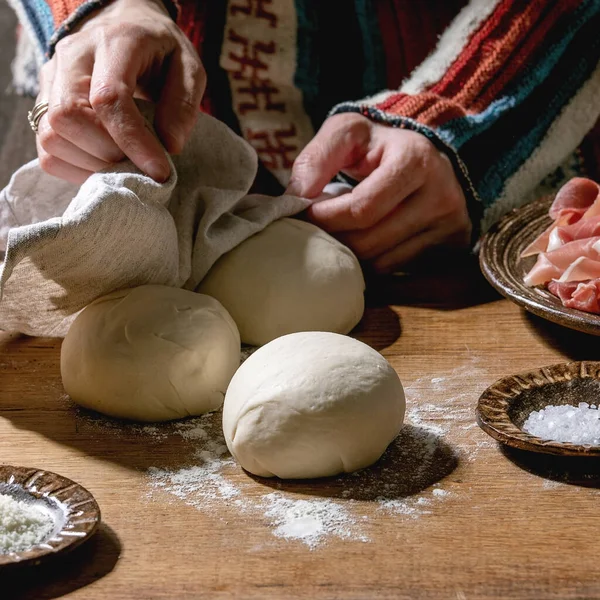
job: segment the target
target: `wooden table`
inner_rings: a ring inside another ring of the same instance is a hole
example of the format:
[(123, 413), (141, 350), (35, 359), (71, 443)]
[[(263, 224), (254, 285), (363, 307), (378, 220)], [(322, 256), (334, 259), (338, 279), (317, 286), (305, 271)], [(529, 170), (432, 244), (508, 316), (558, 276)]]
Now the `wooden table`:
[[(66, 596), (85, 599), (290, 598), (330, 599), (419, 598), (600, 598), (597, 519), (600, 502), (598, 463), (590, 459), (564, 461), (502, 449), (475, 425), (474, 410), (480, 392), (501, 376), (563, 361), (600, 358), (600, 340), (559, 327), (532, 316), (495, 294), (482, 279), (474, 261), (444, 273), (396, 277), (373, 286), (368, 311), (356, 335), (382, 352), (397, 370), (407, 390), (409, 424), (402, 440), (414, 456), (397, 447), (383, 465), (355, 478), (293, 483), (254, 480), (237, 468), (227, 468), (226, 479), (243, 492), (246, 510), (227, 497), (207, 508), (153, 487), (147, 471), (152, 465), (175, 470), (193, 463), (194, 442), (173, 433), (173, 425), (159, 425), (159, 436), (93, 417), (73, 407), (62, 391), (59, 369), (60, 341), (2, 335), (0, 339), (0, 456), (3, 463), (52, 469), (81, 483), (95, 495), (103, 511), (103, 524), (95, 537), (63, 561), (19, 576), (0, 577), (0, 597), (51, 598)], [(353, 521), (347, 538), (327, 534), (313, 549), (301, 541), (276, 536), (276, 523), (257, 507), (269, 492), (291, 500), (332, 499)], [(433, 442), (434, 453), (424, 451), (423, 440)]]

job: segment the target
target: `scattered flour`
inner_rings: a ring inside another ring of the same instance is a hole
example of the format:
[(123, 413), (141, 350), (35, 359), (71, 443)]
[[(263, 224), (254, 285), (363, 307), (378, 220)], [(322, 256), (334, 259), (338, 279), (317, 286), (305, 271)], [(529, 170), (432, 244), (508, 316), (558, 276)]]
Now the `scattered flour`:
[(19, 552), (27, 550), (47, 540), (51, 535), (54, 529), (55, 523), (51, 515), (40, 506), (15, 499), (10, 495), (0, 493), (0, 554), (6, 554)]
[(239, 468), (228, 452), (221, 431), (220, 412), (175, 424), (173, 432), (193, 444), (193, 465), (173, 470), (154, 467), (148, 470), (151, 497), (156, 490), (166, 492), (201, 511), (223, 516), (223, 503), (241, 513), (250, 513), (260, 515), (276, 537), (299, 541), (313, 549), (334, 537), (361, 542), (369, 541), (363, 527), (369, 518), (364, 512), (363, 502), (375, 503), (380, 510), (400, 516), (414, 518), (432, 513), (433, 504), (449, 494), (436, 486), (438, 481), (455, 468), (457, 460), (454, 450), (439, 437), (434, 426), (431, 430), (423, 426), (406, 425), (384, 456), (375, 466), (360, 472), (329, 479), (327, 488), (330, 498), (314, 496), (314, 486), (300, 482), (285, 482), (270, 480), (269, 485), (278, 489), (268, 493), (256, 494), (256, 481), (252, 478), (239, 478)]
[[(405, 387), (407, 398), (407, 422), (424, 428), (441, 438), (452, 439), (460, 455), (470, 461), (474, 461), (482, 448), (491, 448), (496, 445), (479, 429), (475, 420), (475, 397), (472, 390), (466, 391), (466, 384), (470, 381), (486, 378), (488, 373), (480, 364), (482, 360), (472, 355), (470, 360), (462, 366), (454, 369), (447, 375), (430, 378), (424, 377), (417, 379)], [(471, 434), (466, 439), (461, 432), (467, 432), (473, 430), (476, 437), (475, 443)], [(434, 398), (429, 403), (428, 398)]]
[(552, 489), (553, 490), (564, 486), (565, 484), (559, 481), (557, 481), (549, 479), (545, 479), (542, 485), (543, 489), (548, 490)]
[(341, 538), (357, 540), (365, 542), (370, 540), (366, 537), (357, 533), (356, 520), (343, 505), (328, 499), (297, 500), (285, 497), (281, 494), (276, 492), (263, 496), (264, 514), (274, 528), (274, 535), (282, 538), (299, 540), (312, 548), (323, 542), (324, 538), (331, 535)]
[[(313, 549), (333, 538), (362, 542), (370, 541), (365, 529), (379, 510), (399, 518), (418, 519), (434, 512), (437, 505), (456, 495), (439, 484), (457, 467), (460, 454), (472, 459), (480, 449), (466, 430), (474, 426), (474, 407), (472, 393), (465, 393), (465, 381), (484, 374), (473, 359), (472, 363), (454, 371), (449, 376), (418, 379), (406, 386), (407, 404), (406, 425), (378, 463), (364, 471), (327, 479), (327, 497), (320, 496), (315, 482), (282, 482), (274, 479), (264, 483), (252, 477), (241, 477), (241, 471), (227, 450), (221, 428), (221, 413), (217, 412), (175, 423), (149, 426), (128, 425), (94, 417), (95, 426), (107, 429), (119, 435), (127, 432), (150, 437), (156, 443), (167, 443), (175, 436), (180, 436), (187, 448), (184, 465), (168, 468), (158, 465), (147, 469), (149, 499), (164, 493), (197, 509), (225, 520), (229, 510), (261, 519), (276, 537), (300, 542)], [(378, 510), (374, 514), (370, 507), (374, 504)]]
[(340, 538), (367, 541), (355, 519), (342, 501), (307, 496), (300, 499), (280, 491), (274, 491), (256, 495), (256, 485), (251, 478), (240, 480), (238, 466), (228, 452), (220, 427), (221, 417), (220, 412), (175, 424), (174, 432), (195, 445), (193, 456), (195, 465), (174, 470), (151, 467), (148, 471), (149, 482), (152, 489), (167, 492), (199, 510), (211, 513), (223, 512), (223, 501), (240, 513), (252, 513), (260, 515), (276, 537), (300, 541), (312, 549), (334, 536)]

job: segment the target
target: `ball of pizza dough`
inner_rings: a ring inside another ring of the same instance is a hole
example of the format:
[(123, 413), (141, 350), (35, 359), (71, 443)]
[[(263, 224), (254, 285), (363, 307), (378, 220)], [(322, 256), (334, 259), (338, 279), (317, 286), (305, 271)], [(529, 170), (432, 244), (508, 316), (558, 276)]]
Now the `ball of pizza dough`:
[(61, 372), (64, 388), (73, 401), (85, 407), (111, 416), (142, 421), (163, 421), (201, 414), (221, 407), (227, 387), (240, 362), (240, 337), (234, 321), (218, 301), (210, 297), (177, 288), (155, 285), (147, 285), (113, 293), (98, 299), (83, 310), (74, 321), (63, 342), (61, 352)]
[(244, 469), (259, 476), (291, 479), (323, 477), (358, 470), (377, 461), (402, 427), (405, 410), (405, 396), (399, 377), (383, 356), (362, 342), (342, 335), (324, 332), (302, 332), (281, 337), (260, 348), (244, 362), (232, 379), (225, 398), (223, 413), (223, 427), (227, 446), (234, 457)]
[(328, 331), (347, 334), (361, 319), (364, 309), (364, 295), (365, 283), (360, 265), (351, 250), (314, 225), (299, 220), (286, 218), (275, 222), (247, 240), (219, 259), (198, 287), (198, 291), (216, 297), (230, 313), (239, 328), (242, 341), (247, 344), (261, 345), (285, 334), (302, 331)]

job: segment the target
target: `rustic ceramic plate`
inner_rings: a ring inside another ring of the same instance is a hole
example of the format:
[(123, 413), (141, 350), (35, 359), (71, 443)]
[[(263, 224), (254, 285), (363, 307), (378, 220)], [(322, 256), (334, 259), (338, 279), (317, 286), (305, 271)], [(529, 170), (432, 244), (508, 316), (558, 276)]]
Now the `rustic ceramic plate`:
[(559, 299), (544, 289), (527, 287), (523, 282), (523, 278), (536, 261), (536, 256), (520, 258), (521, 251), (552, 223), (547, 213), (552, 200), (547, 198), (532, 203), (509, 213), (482, 238), (479, 256), (481, 271), (494, 288), (508, 298), (532, 313), (551, 321), (573, 329), (600, 336), (600, 316), (564, 307)]
[(16, 499), (39, 504), (53, 519), (55, 523), (53, 534), (45, 542), (26, 551), (8, 554), (0, 554), (0, 573), (7, 568), (26, 565), (35, 565), (49, 558), (73, 549), (91, 537), (100, 522), (100, 509), (90, 492), (75, 482), (52, 472), (22, 467), (0, 466), (0, 493), (10, 495)]
[(571, 405), (576, 406), (581, 402), (598, 405), (600, 398), (600, 362), (584, 361), (559, 364), (541, 368), (530, 372), (509, 376), (501, 379), (485, 390), (479, 400), (476, 411), (477, 421), (483, 430), (497, 440), (510, 446), (530, 451), (571, 456), (600, 456), (600, 446), (582, 445), (546, 440), (524, 432), (522, 426), (532, 411), (539, 410), (549, 405)]

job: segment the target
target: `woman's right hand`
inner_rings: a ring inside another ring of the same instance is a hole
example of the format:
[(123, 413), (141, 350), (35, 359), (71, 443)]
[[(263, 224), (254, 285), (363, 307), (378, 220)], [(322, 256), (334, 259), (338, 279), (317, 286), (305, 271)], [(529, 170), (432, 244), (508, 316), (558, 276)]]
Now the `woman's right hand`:
[(42, 168), (51, 175), (80, 184), (91, 174), (127, 157), (141, 170), (157, 181), (165, 181), (170, 175), (169, 164), (160, 143), (148, 128), (134, 101), (134, 94), (156, 101), (155, 129), (168, 153), (181, 152), (197, 118), (206, 79), (204, 70), (194, 47), (172, 20), (159, 0), (115, 0), (85, 21), (79, 28), (58, 42), (52, 59), (43, 66), (40, 76), (40, 91), (37, 101), (48, 101), (49, 108), (38, 124), (37, 149)]

